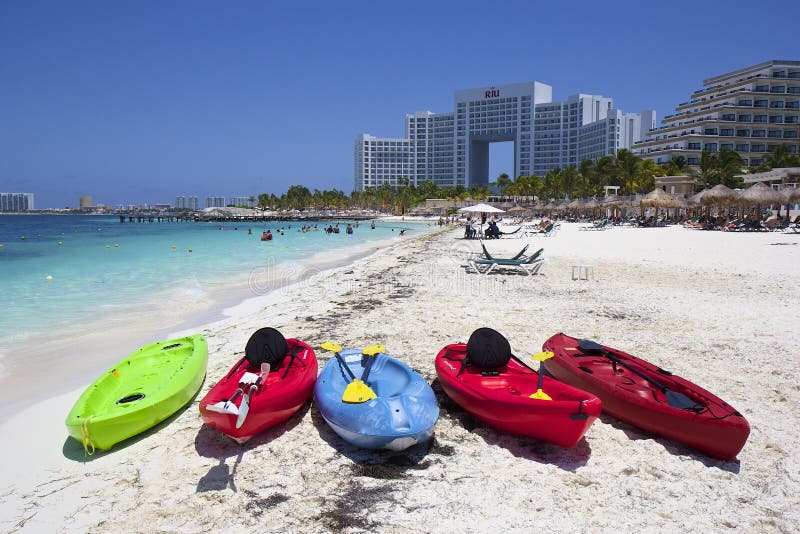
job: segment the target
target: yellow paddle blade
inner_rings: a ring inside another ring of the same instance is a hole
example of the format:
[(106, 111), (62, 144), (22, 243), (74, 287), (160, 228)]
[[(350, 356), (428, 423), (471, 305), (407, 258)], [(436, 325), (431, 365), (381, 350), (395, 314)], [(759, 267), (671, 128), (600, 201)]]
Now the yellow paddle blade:
[(342, 396), (342, 401), (349, 403), (362, 403), (377, 397), (375, 393), (369, 386), (359, 379), (355, 379), (347, 385)]
[(363, 349), (362, 354), (366, 356), (374, 356), (385, 351), (385, 345), (373, 345)]
[(341, 352), (342, 348), (340, 345), (333, 343), (329, 342), (325, 342), (320, 345), (320, 347), (324, 350), (337, 353)]
[(534, 393), (529, 396), (529, 398), (543, 400), (553, 400), (550, 396), (543, 392), (544, 391), (540, 389)]
[(532, 355), (531, 358), (536, 361), (541, 362), (542, 362), (553, 357), (554, 357), (554, 353), (550, 351), (544, 351)]

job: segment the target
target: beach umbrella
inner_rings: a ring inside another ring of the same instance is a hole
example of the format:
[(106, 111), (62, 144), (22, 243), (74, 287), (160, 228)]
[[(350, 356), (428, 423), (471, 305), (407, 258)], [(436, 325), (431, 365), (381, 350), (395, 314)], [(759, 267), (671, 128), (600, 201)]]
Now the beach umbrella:
[(579, 198), (572, 201), (568, 204), (568, 208), (572, 210), (576, 210), (580, 211), (584, 209), (585, 205), (585, 202), (581, 199)]
[(589, 201), (585, 203), (584, 208), (588, 210), (591, 210), (592, 214), (592, 218), (593, 216), (594, 218), (595, 210), (600, 207), (600, 203), (594, 198), (593, 197), (589, 199)]
[(503, 213), (506, 211), (484, 203), (480, 203), (475, 205), (459, 208), (458, 211), (463, 212), (489, 213)]
[(722, 215), (722, 206), (733, 204), (738, 197), (738, 193), (723, 184), (718, 184), (705, 192), (701, 199), (701, 203), (705, 205), (716, 205), (718, 217)]
[(757, 182), (739, 195), (739, 200), (742, 204), (749, 205), (756, 205), (758, 218), (760, 219), (761, 207), (763, 205), (781, 204), (781, 194), (769, 186), (761, 182)]
[(698, 205), (702, 203), (702, 199), (705, 194), (708, 190), (705, 189), (693, 195), (687, 199), (687, 204), (690, 206), (694, 206)]
[(656, 208), (656, 215), (658, 215), (658, 208), (662, 207), (665, 208), (677, 208), (679, 205), (675, 198), (668, 194), (660, 188), (658, 188), (644, 196), (640, 201), (640, 203), (643, 207), (650, 206)]
[(772, 188), (761, 182), (757, 182), (752, 186), (742, 192), (739, 197), (740, 201), (750, 204), (762, 205), (773, 204), (781, 202), (781, 194)]
[(611, 194), (604, 197), (601, 203), (603, 207), (612, 207), (612, 214), (615, 215), (618, 207), (625, 200), (617, 194)]
[[(800, 200), (800, 188), (794, 187), (786, 187), (780, 190), (781, 203), (786, 205), (787, 214), (787, 218), (789, 217), (790, 209), (790, 205), (795, 203), (795, 201)], [(780, 209), (778, 214), (780, 217)]]
[[(473, 205), (457, 209), (459, 212), (482, 213), (505, 213), (505, 211), (496, 207), (483, 203)], [(483, 225), (485, 217), (482, 217), (480, 226), (481, 230), (481, 235), (483, 235)]]
[(528, 211), (526, 210), (528, 209), (520, 206), (514, 206), (507, 211), (510, 213), (520, 213)]

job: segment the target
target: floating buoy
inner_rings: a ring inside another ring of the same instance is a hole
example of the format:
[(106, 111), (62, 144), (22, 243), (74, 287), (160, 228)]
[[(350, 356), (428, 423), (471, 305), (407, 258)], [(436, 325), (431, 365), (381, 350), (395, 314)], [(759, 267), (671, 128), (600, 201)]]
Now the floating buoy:
[(64, 245), (63, 244), (62, 240), (61, 242), (60, 240), (57, 244), (60, 246)]
[(174, 251), (176, 249), (176, 245), (172, 245), (171, 247)]
[(49, 282), (53, 280), (53, 276), (49, 275), (48, 274), (45, 278), (46, 281)]
[(21, 236), (20, 238), (21, 240), (25, 240), (26, 239), (25, 236)]
[(0, 248), (3, 248), (5, 246), (2, 244), (0, 244)]
[(119, 248), (119, 244), (114, 244), (115, 249), (116, 248)]
[(106, 244), (108, 245), (105, 245), (106, 250), (107, 249), (110, 249), (110, 245)]
[(59, 234), (63, 236), (64, 234), (64, 232), (62, 232)]
[(188, 251), (189, 252), (191, 253), (193, 251), (192, 248), (189, 248)]
[(37, 238), (41, 238), (43, 236), (41, 234), (37, 234)]

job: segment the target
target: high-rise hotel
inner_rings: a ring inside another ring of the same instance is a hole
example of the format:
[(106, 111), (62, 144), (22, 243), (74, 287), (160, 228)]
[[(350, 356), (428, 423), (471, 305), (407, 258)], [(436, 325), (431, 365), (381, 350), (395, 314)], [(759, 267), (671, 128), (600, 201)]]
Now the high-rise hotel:
[(0, 193), (0, 212), (13, 212), (34, 210), (34, 193)]
[(542, 175), (550, 170), (577, 164), (584, 159), (594, 159), (617, 152), (621, 148), (629, 148), (655, 125), (655, 111), (646, 111), (641, 114), (624, 113), (614, 108), (612, 99), (595, 95), (575, 94), (563, 102), (552, 102), (552, 87), (537, 81), (455, 91), (454, 111), (446, 113), (418, 112), (406, 116), (404, 138), (378, 138), (368, 134), (358, 134), (355, 144), (355, 190), (363, 190), (387, 183), (396, 187), (403, 179), (416, 186), (427, 179), (441, 186), (465, 185), (486, 185), (489, 181), (489, 144), (493, 142), (514, 141), (514, 176), (535, 174)]
[(649, 132), (645, 140), (635, 145), (634, 151), (639, 155), (663, 164), (678, 155), (685, 157), (689, 165), (698, 165), (703, 151), (716, 152), (722, 150), (737, 151), (747, 165), (761, 165), (771, 151), (780, 145), (785, 145), (789, 153), (797, 154), (800, 135), (800, 61), (772, 60), (704, 80), (704, 87), (693, 93), (689, 101), (678, 104), (675, 114), (664, 117), (660, 127)]

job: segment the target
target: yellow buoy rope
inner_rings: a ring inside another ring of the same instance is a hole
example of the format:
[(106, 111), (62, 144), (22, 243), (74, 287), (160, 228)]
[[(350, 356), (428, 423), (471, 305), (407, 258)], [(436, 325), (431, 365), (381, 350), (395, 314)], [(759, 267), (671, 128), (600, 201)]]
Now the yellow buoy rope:
[(89, 431), (89, 423), (92, 418), (94, 418), (93, 414), (82, 421), (80, 429), (82, 438), (82, 443), (86, 454), (90, 456), (95, 453), (95, 447), (92, 442)]

